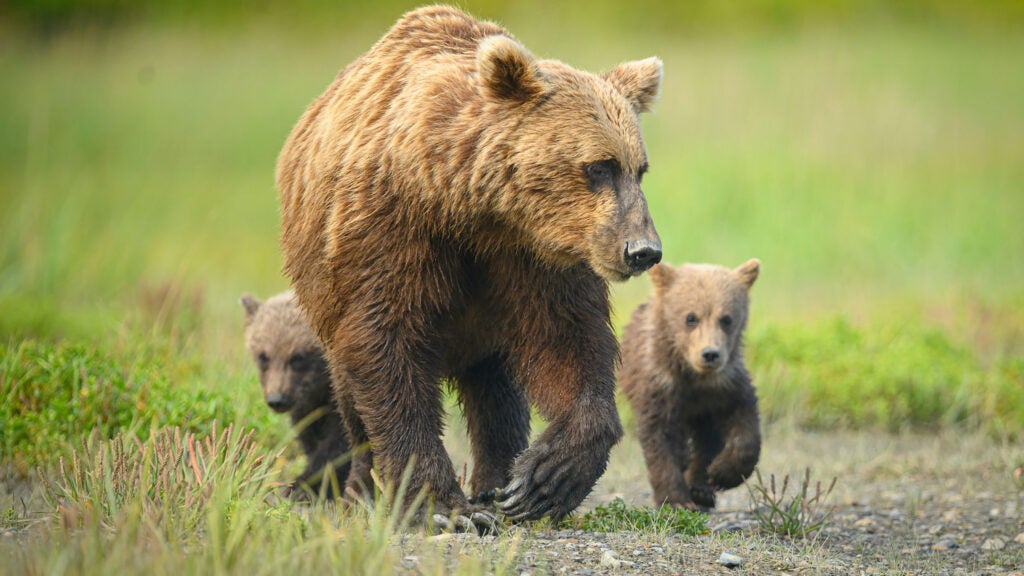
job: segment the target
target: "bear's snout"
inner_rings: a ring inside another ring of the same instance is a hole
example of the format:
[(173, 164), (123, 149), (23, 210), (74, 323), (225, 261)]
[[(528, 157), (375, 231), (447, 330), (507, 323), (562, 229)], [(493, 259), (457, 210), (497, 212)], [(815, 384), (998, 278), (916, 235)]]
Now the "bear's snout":
[(626, 242), (623, 256), (626, 264), (633, 275), (642, 273), (661, 261), (662, 255), (662, 251), (660, 241), (645, 239)]
[(281, 413), (289, 411), (291, 409), (293, 402), (290, 397), (280, 393), (270, 393), (265, 396), (265, 401), (270, 408), (276, 412)]
[(702, 350), (701, 356), (706, 365), (712, 366), (718, 363), (721, 357), (720, 351), (716, 348), (711, 347), (707, 347)]

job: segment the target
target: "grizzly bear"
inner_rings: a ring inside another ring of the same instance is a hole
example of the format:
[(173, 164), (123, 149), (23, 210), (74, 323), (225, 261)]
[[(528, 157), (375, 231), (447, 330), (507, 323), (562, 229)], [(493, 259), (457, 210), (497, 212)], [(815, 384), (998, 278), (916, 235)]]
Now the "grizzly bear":
[[(280, 153), (277, 166), (286, 272), (325, 347), (338, 395), (362, 420), (345, 418), (356, 444), (368, 439), (385, 483), (396, 485), (408, 467), (407, 502), (422, 489), (428, 489), (435, 511), (485, 528), (496, 519), (481, 503), (471, 505), (459, 486), (443, 441), (442, 381), (458, 393), (468, 426), (473, 455), (472, 494), (497, 493), (498, 508), (512, 521), (564, 516), (583, 500), (605, 469), (610, 449), (622, 434), (614, 400), (614, 368), (619, 347), (610, 325), (609, 283), (639, 275), (661, 259), (661, 247), (640, 183), (649, 164), (638, 121), (658, 94), (663, 67), (657, 58), (626, 63), (600, 75), (579, 71), (558, 61), (538, 59), (505, 30), (446, 6), (431, 6), (407, 13), (367, 52), (343, 69), (300, 119)], [(531, 402), (550, 424), (529, 448)]]
[(759, 274), (760, 262), (754, 258), (734, 270), (708, 265), (687, 265), (675, 269), (663, 263), (650, 270), (654, 297), (636, 310), (623, 332), (619, 381), (634, 410), (637, 425), (656, 505), (666, 504), (693, 509), (715, 507), (715, 491), (734, 487), (745, 481), (758, 461), (761, 443), (757, 398), (742, 357), (742, 340), (749, 310), (749, 291)]
[[(333, 401), (329, 372), (320, 343), (296, 302), (292, 291), (287, 291), (262, 302), (249, 295), (242, 295), (241, 302), (246, 314), (245, 343), (259, 369), (259, 378), (267, 405), (277, 413), (290, 413), (292, 424), (299, 429), (298, 438), (307, 457), (307, 466), (289, 488), (317, 492), (342, 485), (347, 481), (350, 468), (348, 458), (349, 442), (341, 417)], [(323, 473), (329, 469), (333, 476)]]

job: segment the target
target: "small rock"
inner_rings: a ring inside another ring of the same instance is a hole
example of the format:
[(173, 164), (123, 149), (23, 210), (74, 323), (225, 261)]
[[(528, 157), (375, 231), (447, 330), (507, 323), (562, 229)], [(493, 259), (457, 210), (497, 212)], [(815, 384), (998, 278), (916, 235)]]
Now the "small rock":
[(981, 549), (988, 551), (1001, 550), (1006, 547), (1006, 541), (999, 537), (993, 537), (985, 540), (981, 545)]
[(877, 522), (873, 518), (869, 517), (865, 517), (858, 520), (854, 522), (853, 526), (864, 530), (870, 533), (874, 533), (877, 527)]
[(618, 558), (616, 553), (612, 550), (605, 550), (601, 557), (600, 561), (600, 565), (603, 567), (615, 569), (621, 567), (621, 562)]
[(734, 568), (740, 566), (743, 562), (743, 558), (737, 555), (733, 554), (729, 552), (723, 552), (718, 559), (718, 563), (726, 567), (730, 568)]
[(1014, 543), (1015, 542), (1019, 544), (1024, 544), (1024, 532), (1019, 533), (1014, 539)]
[(403, 558), (402, 565), (408, 570), (412, 570), (417, 566), (418, 562), (418, 556), (407, 556)]
[(954, 549), (959, 547), (959, 544), (954, 540), (948, 538), (944, 538), (932, 546), (932, 549), (936, 551), (945, 551)]

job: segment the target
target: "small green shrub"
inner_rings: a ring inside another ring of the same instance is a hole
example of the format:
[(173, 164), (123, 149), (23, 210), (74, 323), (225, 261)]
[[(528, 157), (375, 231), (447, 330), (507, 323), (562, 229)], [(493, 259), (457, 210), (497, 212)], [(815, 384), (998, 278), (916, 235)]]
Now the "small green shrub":
[(825, 490), (819, 480), (811, 491), (810, 469), (806, 469), (799, 488), (788, 501), (786, 497), (790, 479), (787, 474), (782, 480), (781, 487), (777, 489), (775, 475), (771, 474), (767, 485), (763, 480), (759, 470), (755, 469), (755, 482), (748, 481), (746, 485), (750, 493), (751, 501), (751, 510), (762, 531), (790, 538), (804, 538), (821, 530), (828, 522), (834, 509), (826, 505), (825, 501), (831, 493), (838, 479), (834, 478)]
[(770, 327), (751, 333), (747, 346), (748, 358), (756, 379), (764, 413), (770, 419), (790, 416), (802, 425), (814, 428), (859, 428), (878, 427), (894, 431), (910, 428), (926, 428), (949, 424), (977, 427), (1002, 435), (1020, 435), (1024, 418), (1024, 360), (1000, 359), (993, 367), (985, 367), (970, 349), (957, 345), (941, 331), (919, 323), (874, 323), (859, 328), (843, 318), (824, 323)]
[(620, 497), (608, 504), (600, 506), (578, 517), (569, 517), (561, 522), (562, 527), (598, 532), (609, 532), (632, 531), (648, 533), (667, 534), (699, 535), (707, 533), (706, 514), (699, 512), (668, 506), (663, 506), (656, 509), (645, 507), (628, 506)]
[(67, 443), (87, 436), (95, 429), (101, 438), (111, 438), (120, 430), (132, 430), (144, 439), (150, 429), (165, 426), (179, 426), (188, 431), (201, 432), (209, 431), (213, 421), (230, 422), (236, 416), (229, 397), (193, 385), (195, 370), (182, 363), (176, 364), (165, 356), (144, 351), (121, 357), (78, 343), (47, 343), (28, 340), (20, 343), (4, 343), (0, 348), (0, 459), (9, 459), (17, 464), (32, 465), (52, 460), (66, 452)]

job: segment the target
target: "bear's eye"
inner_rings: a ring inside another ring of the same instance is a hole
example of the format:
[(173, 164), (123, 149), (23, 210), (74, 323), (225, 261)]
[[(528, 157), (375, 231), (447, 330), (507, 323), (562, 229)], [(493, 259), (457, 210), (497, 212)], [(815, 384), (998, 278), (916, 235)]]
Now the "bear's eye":
[(262, 352), (257, 355), (257, 363), (260, 370), (264, 371), (268, 368), (269, 364), (269, 358), (266, 353)]
[(289, 359), (289, 366), (292, 370), (297, 371), (305, 371), (308, 367), (309, 362), (306, 355), (297, 353), (292, 355)]
[(733, 320), (731, 316), (726, 315), (720, 318), (720, 324), (722, 328), (727, 330), (733, 325)]
[(687, 326), (692, 328), (698, 325), (699, 321), (697, 317), (694, 313), (689, 313), (686, 317), (685, 321)]
[(602, 187), (612, 187), (621, 170), (618, 162), (614, 159), (608, 159), (587, 164), (584, 168), (585, 173), (592, 189), (596, 189)]

